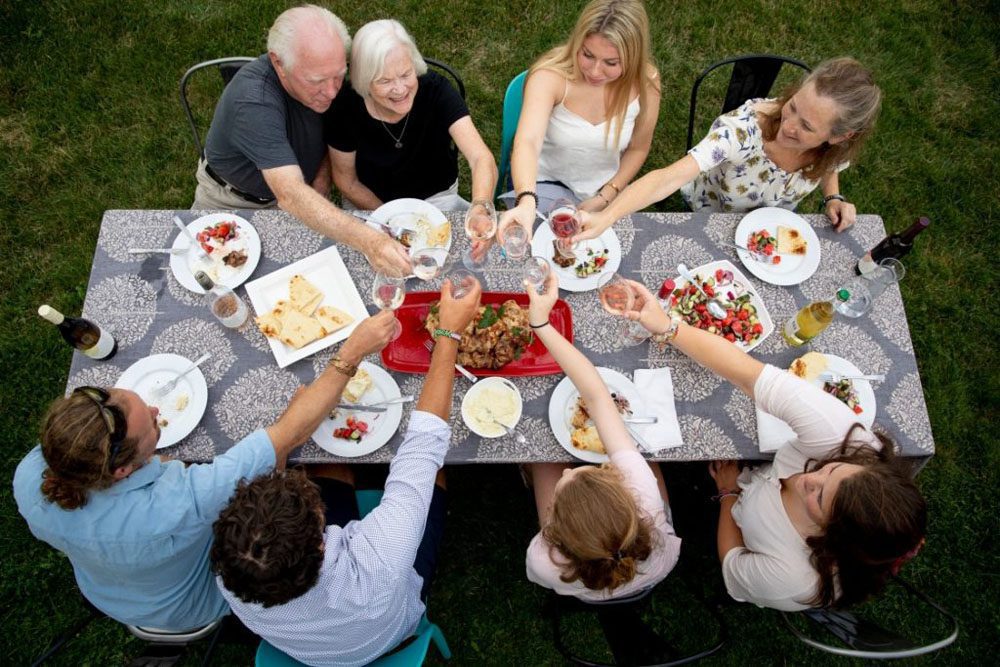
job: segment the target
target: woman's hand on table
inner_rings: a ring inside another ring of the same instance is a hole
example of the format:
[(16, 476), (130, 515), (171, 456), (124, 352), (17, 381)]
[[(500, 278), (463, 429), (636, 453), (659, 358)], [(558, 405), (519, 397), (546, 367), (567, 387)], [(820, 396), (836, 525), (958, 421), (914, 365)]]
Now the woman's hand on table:
[(581, 231), (570, 240), (574, 243), (599, 237), (602, 233), (614, 223), (614, 220), (608, 218), (608, 216), (601, 212), (592, 212), (580, 208), (578, 213), (581, 227)]
[(834, 228), (838, 233), (847, 229), (855, 223), (856, 219), (856, 206), (848, 202), (832, 199), (826, 204), (826, 214)]
[(525, 286), (529, 299), (529, 325), (539, 325), (549, 320), (549, 316), (558, 298), (558, 279), (555, 273), (550, 271), (546, 277), (543, 291), (539, 294), (533, 285), (525, 280)]
[(729, 491), (735, 491), (739, 488), (737, 483), (740, 472), (739, 463), (734, 460), (719, 460), (709, 462), (709, 473), (715, 481), (718, 492)]
[(670, 317), (663, 309), (658, 300), (645, 285), (636, 281), (626, 280), (632, 289), (634, 297), (634, 309), (623, 314), (630, 320), (639, 322), (642, 326), (652, 333), (657, 334), (667, 331), (670, 325)]
[(353, 365), (357, 364), (366, 356), (383, 349), (391, 339), (395, 328), (395, 313), (390, 310), (385, 310), (361, 321), (341, 347), (339, 355), (342, 360)]
[(472, 288), (462, 297), (457, 299), (452, 296), (452, 286), (450, 280), (445, 280), (442, 286), (439, 308), (439, 320), (441, 328), (458, 333), (462, 333), (478, 312), (481, 290), (480, 282), (476, 281)]

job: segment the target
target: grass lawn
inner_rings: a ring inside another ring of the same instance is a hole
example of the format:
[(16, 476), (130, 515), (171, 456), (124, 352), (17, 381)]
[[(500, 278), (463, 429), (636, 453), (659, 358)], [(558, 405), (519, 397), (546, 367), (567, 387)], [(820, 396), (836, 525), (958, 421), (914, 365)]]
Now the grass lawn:
[[(934, 222), (909, 258), (902, 288), (938, 451), (918, 480), (929, 501), (931, 522), (926, 550), (904, 573), (961, 619), (962, 637), (935, 660), (953, 665), (988, 661), (1000, 643), (997, 495), (1000, 465), (996, 435), (998, 382), (995, 325), (997, 217), (1000, 11), (996, 2), (910, 0), (900, 2), (648, 0), (654, 45), (663, 83), (663, 106), (648, 166), (663, 166), (683, 154), (689, 87), (702, 67), (727, 55), (773, 51), (816, 63), (827, 56), (853, 55), (874, 69), (886, 99), (877, 132), (856, 165), (842, 175), (842, 191), (865, 213), (877, 213), (896, 231), (923, 213)], [(34, 443), (42, 411), (64, 388), (71, 354), (53, 329), (34, 314), (39, 303), (48, 302), (71, 314), (81, 309), (102, 211), (114, 208), (187, 209), (193, 197), (195, 154), (177, 99), (177, 80), (189, 65), (208, 58), (262, 53), (268, 25), (287, 4), (275, 1), (101, 0), (0, 3), (0, 343), (3, 380), (0, 396), (0, 629), (5, 663), (26, 664), (82, 613), (68, 560), (31, 536), (12, 501), (10, 481), (16, 464)], [(452, 513), (429, 615), (445, 630), (459, 664), (537, 664), (560, 662), (540, 610), (544, 592), (524, 580), (523, 551), (536, 526), (532, 504), (512, 466), (456, 468), (450, 475)], [(499, 151), (501, 101), (507, 82), (543, 50), (567, 35), (584, 0), (404, 0), (331, 3), (353, 31), (370, 19), (394, 16), (408, 26), (425, 54), (452, 64), (464, 77), (473, 116), (486, 142)], [(716, 664), (823, 661), (784, 632), (776, 613), (737, 604), (726, 611), (733, 639)], [(701, 620), (688, 606), (689, 589), (718, 590), (719, 568), (709, 547), (690, 541), (679, 569), (658, 592), (653, 611), (685, 647), (697, 643)], [(60, 664), (122, 664), (140, 649), (122, 628), (107, 620), (92, 625), (53, 662)], [(927, 618), (892, 595), (878, 602), (879, 613), (923, 626)], [(234, 645), (218, 652), (219, 664), (249, 664), (253, 649)], [(683, 210), (674, 197), (660, 207)], [(578, 633), (588, 641), (595, 633), (582, 626)], [(802, 209), (815, 210), (815, 194)]]

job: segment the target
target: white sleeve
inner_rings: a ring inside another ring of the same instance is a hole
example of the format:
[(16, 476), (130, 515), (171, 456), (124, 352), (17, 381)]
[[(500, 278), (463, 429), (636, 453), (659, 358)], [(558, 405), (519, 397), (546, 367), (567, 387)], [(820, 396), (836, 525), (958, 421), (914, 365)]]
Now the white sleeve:
[(795, 577), (793, 572), (789, 572), (781, 561), (771, 556), (751, 551), (744, 547), (736, 547), (727, 552), (722, 564), (722, 572), (727, 591), (737, 601), (754, 603), (759, 606), (789, 611), (800, 611), (809, 607), (795, 600), (807, 596), (814, 582), (803, 582)]

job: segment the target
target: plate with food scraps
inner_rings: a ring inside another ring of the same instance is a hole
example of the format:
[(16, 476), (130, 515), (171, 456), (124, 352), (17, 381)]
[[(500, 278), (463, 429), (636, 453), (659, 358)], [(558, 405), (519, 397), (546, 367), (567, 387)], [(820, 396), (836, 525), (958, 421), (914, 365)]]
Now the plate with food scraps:
[(157, 420), (160, 433), (156, 448), (161, 449), (175, 444), (187, 436), (198, 425), (207, 407), (208, 391), (206, 380), (200, 369), (196, 367), (179, 379), (175, 388), (161, 399), (153, 396), (157, 388), (165, 385), (190, 366), (191, 360), (176, 354), (165, 353), (148, 356), (135, 362), (124, 371), (115, 384), (116, 388), (133, 390), (148, 405), (159, 409)]
[[(402, 418), (403, 404), (387, 405), (384, 412), (353, 410), (349, 408), (338, 408), (320, 423), (312, 437), (315, 443), (324, 450), (337, 456), (351, 458), (366, 455), (384, 446), (396, 433)], [(359, 366), (359, 371), (346, 386), (341, 398), (341, 403), (367, 405), (387, 401), (402, 396), (398, 385), (391, 375), (382, 368), (364, 360)]]
[(365, 304), (336, 247), (332, 246), (247, 283), (245, 289), (257, 314), (255, 322), (265, 336), (279, 367), (283, 368), (347, 338), (358, 324), (369, 316)]
[(821, 250), (819, 239), (811, 225), (802, 217), (786, 209), (775, 207), (764, 207), (752, 211), (742, 218), (736, 229), (734, 242), (738, 245), (754, 249), (756, 254), (741, 249), (737, 251), (742, 263), (753, 275), (766, 282), (777, 285), (796, 285), (802, 283), (814, 274), (820, 264)]
[(706, 298), (682, 278), (673, 279), (674, 287), (669, 298), (672, 312), (677, 313), (688, 324), (726, 338), (748, 353), (759, 345), (775, 330), (775, 326), (761, 298), (745, 275), (728, 260), (717, 260), (692, 269), (690, 273), (699, 280), (707, 293), (730, 303), (725, 319), (719, 320), (709, 314), (705, 305)]
[(818, 377), (822, 372), (827, 371), (840, 375), (865, 375), (854, 363), (836, 355), (816, 352), (810, 352), (795, 360), (788, 370), (834, 396), (854, 411), (859, 422), (870, 429), (873, 424), (876, 410), (876, 401), (871, 382), (864, 380), (843, 380), (838, 383), (825, 382)]
[[(512, 299), (523, 312), (519, 314), (519, 318), (527, 317), (528, 295), (523, 292), (483, 292), (480, 298), (481, 310), (477, 315), (476, 325), (486, 325), (480, 332), (492, 347), (479, 346), (484, 354), (490, 355), (501, 346), (507, 351), (502, 354), (514, 353), (511, 359), (498, 367), (465, 364), (468, 370), (476, 376), (532, 376), (562, 373), (561, 369), (543, 344), (523, 329), (531, 324), (510, 326), (498, 336), (487, 331), (495, 320), (501, 317), (499, 308)], [(381, 356), (383, 365), (392, 370), (409, 373), (427, 373), (432, 355), (424, 345), (432, 339), (427, 328), (427, 320), (440, 297), (437, 291), (407, 292), (403, 304), (395, 311), (403, 329), (401, 335), (382, 349)], [(572, 310), (564, 300), (558, 299), (550, 315), (551, 325), (568, 340), (573, 341)], [(525, 338), (527, 333), (530, 341), (526, 347), (520, 344)], [(469, 342), (478, 346), (475, 338)], [(460, 359), (463, 352), (460, 347)]]
[[(548, 415), (551, 428), (558, 442), (564, 449), (575, 457), (591, 463), (602, 463), (609, 460), (607, 454), (602, 452), (603, 446), (596, 434), (596, 430), (587, 416), (577, 410), (579, 392), (568, 377), (564, 377), (553, 391), (549, 404)], [(613, 397), (620, 412), (624, 416), (644, 413), (644, 404), (637, 388), (632, 381), (619, 372), (599, 366), (597, 370)]]
[(461, 405), (461, 413), (463, 420), (472, 432), (483, 438), (498, 438), (507, 435), (507, 431), (493, 420), (512, 428), (516, 427), (522, 415), (523, 401), (520, 392), (514, 384), (505, 378), (497, 377), (489, 377), (477, 382), (470, 387), (463, 398)]
[(622, 251), (619, 239), (614, 229), (609, 227), (599, 237), (580, 242), (574, 250), (572, 264), (567, 259), (561, 262), (554, 244), (556, 238), (548, 224), (543, 221), (534, 232), (531, 243), (532, 255), (544, 257), (549, 261), (558, 276), (560, 289), (573, 292), (585, 292), (597, 289), (600, 276), (607, 272), (615, 272), (619, 268), (622, 257)]
[(429, 247), (449, 250), (452, 244), (451, 223), (442, 211), (433, 205), (423, 200), (412, 198), (402, 198), (387, 202), (371, 213), (368, 220), (388, 225), (398, 240), (411, 251)]
[[(203, 259), (192, 247), (186, 254), (170, 254), (170, 267), (174, 276), (183, 287), (198, 294), (204, 294), (205, 290), (195, 281), (194, 272), (203, 270), (214, 282), (230, 288), (236, 288), (247, 280), (256, 268), (261, 257), (261, 242), (258, 233), (247, 220), (230, 213), (216, 213), (203, 216), (187, 224), (187, 230), (196, 238), (208, 257)], [(189, 242), (185, 234), (178, 234), (172, 245), (173, 249), (190, 248)]]

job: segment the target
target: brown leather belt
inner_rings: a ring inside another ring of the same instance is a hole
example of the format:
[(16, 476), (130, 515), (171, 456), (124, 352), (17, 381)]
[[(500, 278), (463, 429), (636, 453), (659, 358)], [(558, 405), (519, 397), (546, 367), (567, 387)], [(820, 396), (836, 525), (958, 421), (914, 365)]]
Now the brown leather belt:
[(241, 198), (249, 202), (260, 205), (267, 205), (274, 202), (276, 198), (264, 199), (242, 191), (229, 184), (216, 173), (205, 160), (205, 170), (208, 175), (221, 186), (227, 189)]

